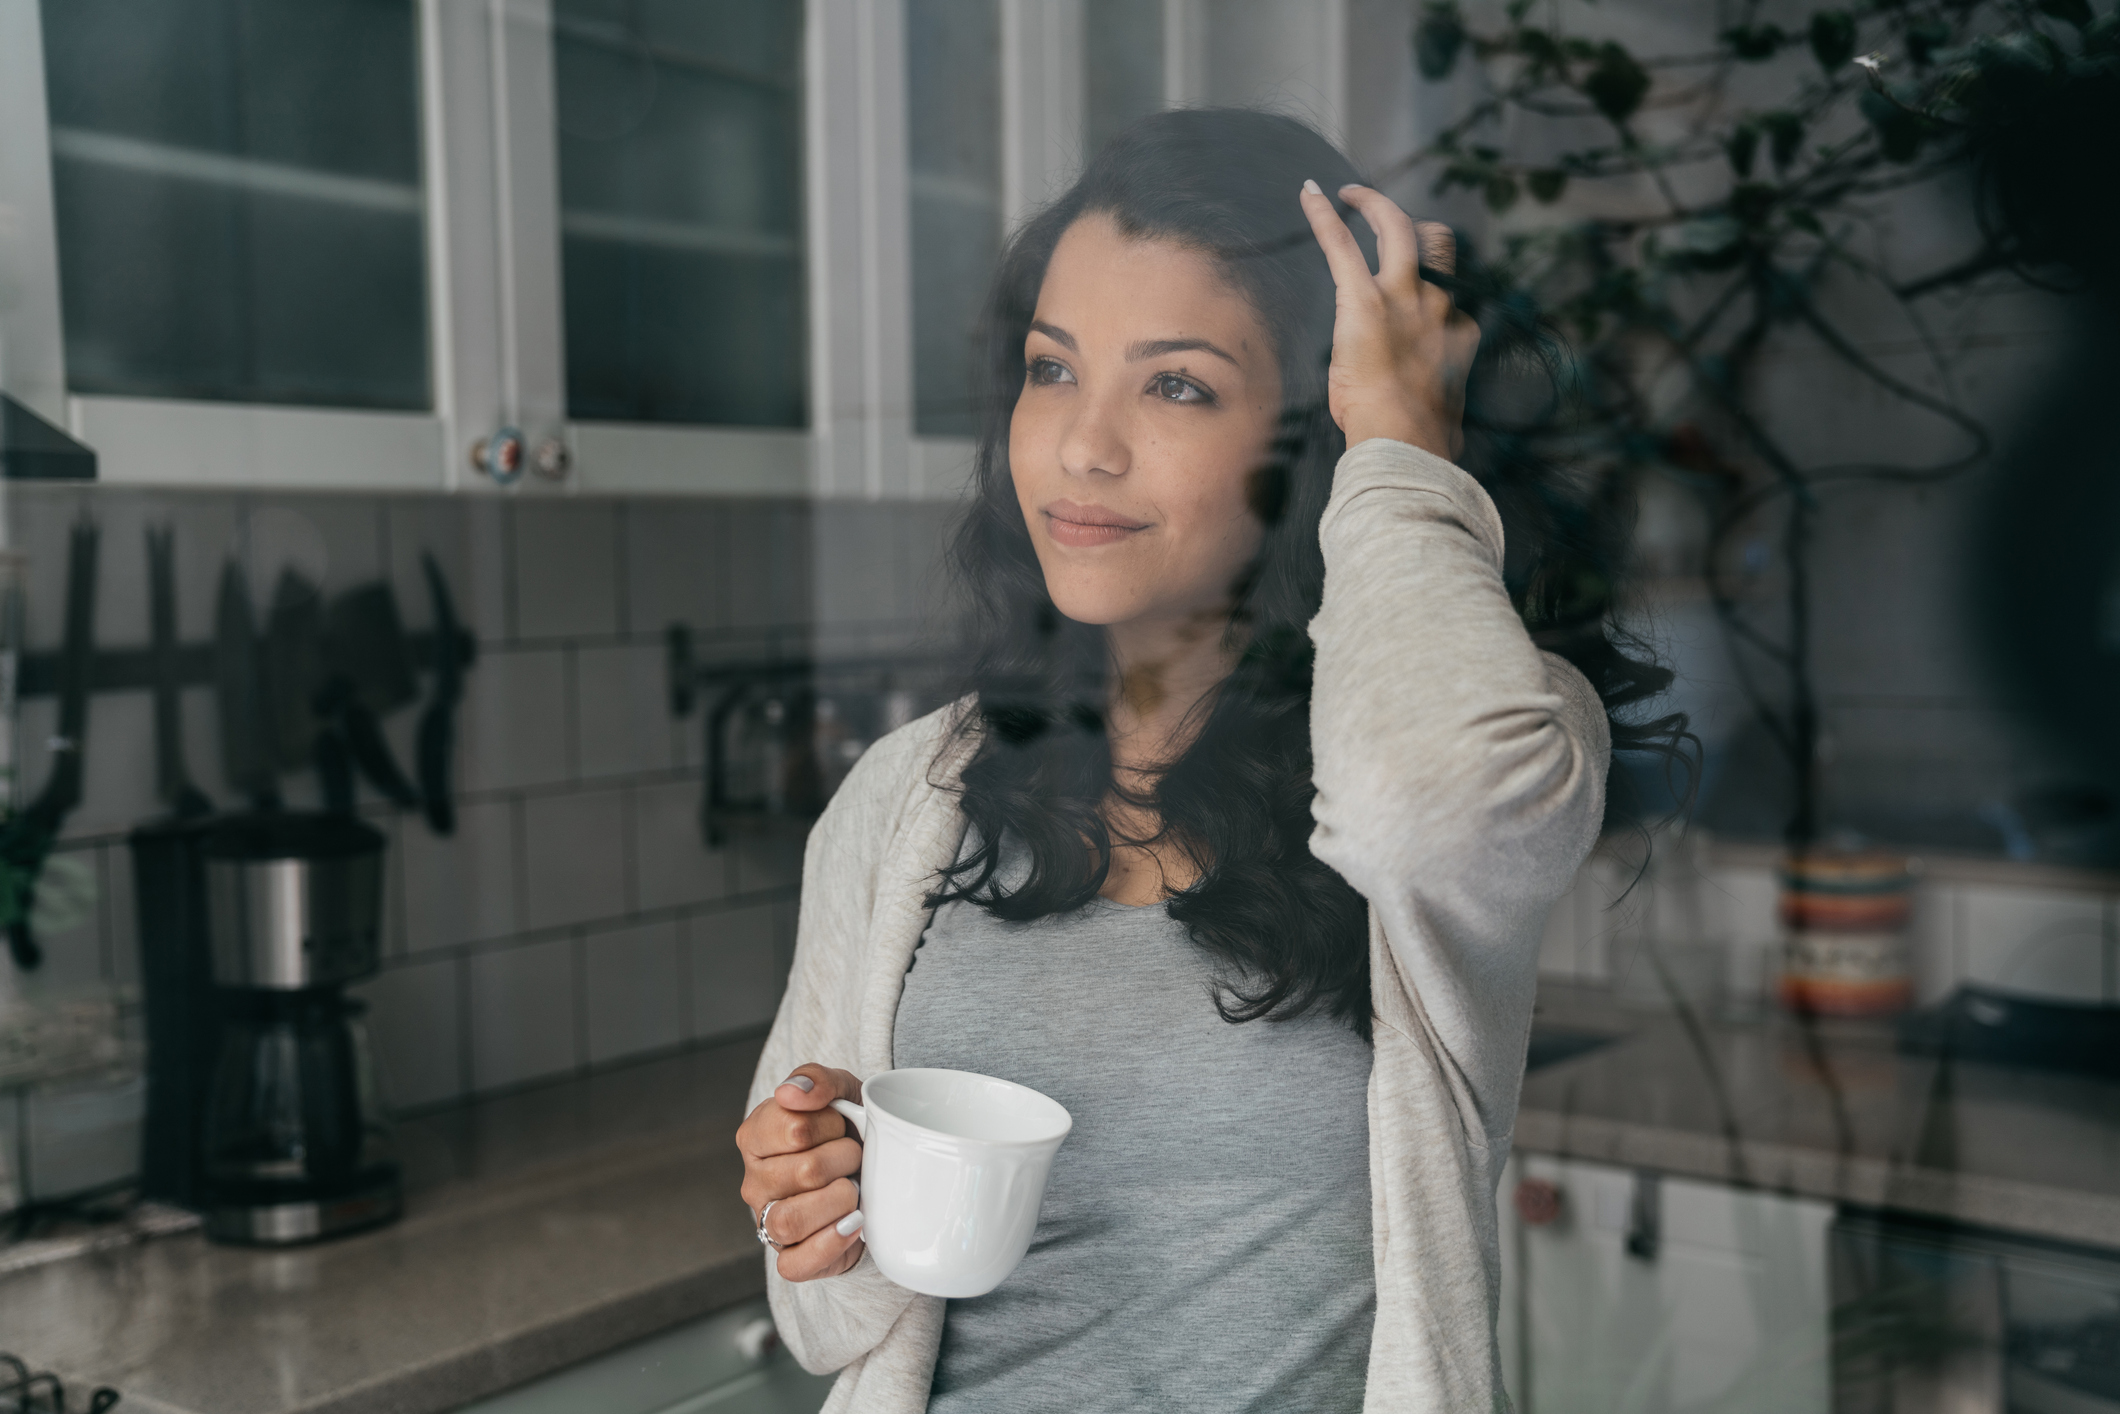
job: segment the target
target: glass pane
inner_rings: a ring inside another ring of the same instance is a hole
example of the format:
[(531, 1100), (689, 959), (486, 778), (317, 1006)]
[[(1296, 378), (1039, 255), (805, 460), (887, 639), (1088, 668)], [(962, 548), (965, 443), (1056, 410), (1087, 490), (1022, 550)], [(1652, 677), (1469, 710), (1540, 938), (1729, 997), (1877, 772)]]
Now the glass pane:
[(907, 0), (907, 103), (916, 433), (973, 436), (977, 426), (971, 390), (972, 340), (980, 305), (998, 254), (1001, 231), (1001, 177), (999, 67), (999, 20), (995, 0)]
[(407, 409), (430, 406), (416, 24), (414, 0), (158, 0), (45, 0), (43, 11), (69, 385), (75, 392)]
[(576, 419), (800, 427), (806, 424), (801, 175), (801, 4), (719, 0), (558, 0), (555, 17), (568, 403)]
[(1163, 0), (1087, 0), (1084, 13), (1085, 140), (1087, 153), (1094, 155), (1125, 124), (1163, 107)]

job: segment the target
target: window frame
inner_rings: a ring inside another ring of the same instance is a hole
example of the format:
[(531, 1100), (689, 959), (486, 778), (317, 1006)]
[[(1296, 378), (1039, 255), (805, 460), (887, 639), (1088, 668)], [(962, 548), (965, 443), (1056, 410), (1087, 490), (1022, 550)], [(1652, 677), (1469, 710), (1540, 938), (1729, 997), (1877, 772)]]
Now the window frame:
[[(962, 491), (975, 449), (969, 439), (913, 437), (903, 0), (806, 0), (802, 113), (811, 424), (807, 430), (574, 421), (566, 418), (552, 0), (417, 0), (432, 408), (419, 413), (70, 394), (66, 389), (40, 8), (36, 0), (0, 2), (0, 213), (0, 287), (23, 292), (0, 316), (0, 386), (98, 451), (100, 477), (111, 484), (496, 493), (503, 489), (472, 464), (471, 446), (503, 426), (566, 447), (566, 472), (556, 480), (526, 473), (510, 494), (778, 495), (883, 500), (951, 499)], [(995, 0), (1001, 11), (1004, 210), (1009, 225), (1049, 197), (1079, 165), (1083, 138), (1081, 0)], [(1164, 0), (1166, 102), (1200, 97), (1200, 0)]]

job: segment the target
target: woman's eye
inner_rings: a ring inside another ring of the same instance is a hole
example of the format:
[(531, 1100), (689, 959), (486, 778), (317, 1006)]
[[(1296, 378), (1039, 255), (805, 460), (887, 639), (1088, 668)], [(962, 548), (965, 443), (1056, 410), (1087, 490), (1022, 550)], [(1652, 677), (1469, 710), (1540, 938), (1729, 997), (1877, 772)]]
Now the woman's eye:
[(1049, 385), (1073, 382), (1072, 372), (1058, 361), (1047, 358), (1032, 359), (1027, 369), (1028, 381), (1034, 385)]
[(1152, 394), (1167, 401), (1183, 403), (1200, 403), (1213, 401), (1211, 395), (1198, 385), (1178, 375), (1172, 374), (1161, 374), (1152, 379), (1149, 390)]

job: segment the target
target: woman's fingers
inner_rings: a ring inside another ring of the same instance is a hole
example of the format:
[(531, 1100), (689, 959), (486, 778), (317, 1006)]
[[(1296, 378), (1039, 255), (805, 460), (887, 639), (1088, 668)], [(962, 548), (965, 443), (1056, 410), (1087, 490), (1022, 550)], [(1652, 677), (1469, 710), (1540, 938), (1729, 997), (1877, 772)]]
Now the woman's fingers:
[(1362, 215), (1377, 236), (1379, 267), (1378, 278), (1388, 284), (1403, 284), (1416, 276), (1425, 252), (1418, 237), (1416, 225), (1399, 206), (1386, 195), (1366, 186), (1351, 184), (1340, 189), (1340, 196)]
[[(785, 1248), (796, 1245), (818, 1233), (841, 1224), (858, 1209), (859, 1184), (852, 1178), (840, 1178), (820, 1189), (795, 1194), (771, 1202), (764, 1224), (768, 1236)], [(859, 1229), (859, 1224), (855, 1224), (844, 1237)]]
[(1447, 275), (1455, 272), (1455, 257), (1456, 245), (1454, 231), (1440, 222), (1414, 222), (1412, 228), (1418, 242), (1420, 267)]
[(773, 1099), (784, 1108), (794, 1111), (822, 1111), (836, 1098), (859, 1104), (861, 1095), (861, 1081), (849, 1072), (811, 1063), (799, 1066), (776, 1088)]
[(1366, 256), (1329, 198), (1312, 182), (1307, 182), (1299, 199), (1307, 218), (1331, 269), (1336, 285), (1343, 295), (1369, 286), (1372, 279)]
[(776, 1269), (785, 1280), (800, 1282), (842, 1274), (857, 1264), (864, 1250), (863, 1241), (858, 1231), (852, 1235), (842, 1236), (834, 1228), (828, 1227), (796, 1246), (785, 1248), (776, 1254)]
[(746, 1156), (744, 1180), (741, 1191), (742, 1200), (756, 1212), (763, 1209), (766, 1204), (827, 1188), (835, 1181), (859, 1172), (862, 1155), (861, 1144), (850, 1138), (840, 1138), (799, 1152), (763, 1157)]

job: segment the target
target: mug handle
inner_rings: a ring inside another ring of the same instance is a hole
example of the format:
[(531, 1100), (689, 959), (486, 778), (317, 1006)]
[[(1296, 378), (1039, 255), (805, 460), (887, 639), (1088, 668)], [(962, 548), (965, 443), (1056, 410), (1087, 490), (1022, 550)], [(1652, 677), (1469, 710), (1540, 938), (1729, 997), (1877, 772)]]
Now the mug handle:
[(865, 1143), (868, 1118), (865, 1107), (846, 1100), (832, 1100), (829, 1107), (836, 1111), (853, 1124), (859, 1139)]

